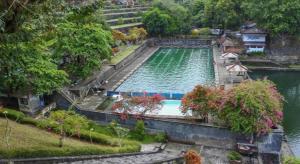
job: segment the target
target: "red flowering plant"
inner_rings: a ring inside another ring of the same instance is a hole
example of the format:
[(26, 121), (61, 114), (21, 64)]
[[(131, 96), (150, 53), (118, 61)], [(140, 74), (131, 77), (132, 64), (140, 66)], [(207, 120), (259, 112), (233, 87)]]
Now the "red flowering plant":
[(264, 79), (265, 80), (250, 81), (246, 81), (242, 83), (228, 91), (224, 100), (225, 103), (219, 112), (219, 118), (225, 120), (233, 131), (241, 132), (247, 134), (255, 133), (260, 134), (269, 132), (279, 124), (282, 122), (283, 116), (283, 111), (282, 113), (284, 97), (278, 92), (276, 87), (271, 81)]
[(181, 109), (183, 113), (187, 113), (188, 111), (192, 111), (193, 115), (198, 115), (207, 122), (208, 116), (209, 114), (213, 115), (217, 115), (218, 110), (222, 104), (222, 97), (224, 93), (223, 90), (218, 89), (214, 88), (210, 88), (198, 85), (190, 92), (185, 95), (182, 99), (182, 104), (180, 109)]
[(156, 110), (160, 110), (162, 107), (162, 101), (165, 98), (158, 94), (156, 94), (152, 96), (147, 96), (145, 93), (144, 96), (136, 97), (125, 97), (121, 100), (114, 103), (112, 107), (112, 110), (115, 112), (120, 114), (121, 118), (121, 119), (125, 120), (128, 119), (129, 115), (129, 114), (134, 115), (134, 117), (138, 119), (145, 115), (148, 112), (152, 113), (151, 112)]

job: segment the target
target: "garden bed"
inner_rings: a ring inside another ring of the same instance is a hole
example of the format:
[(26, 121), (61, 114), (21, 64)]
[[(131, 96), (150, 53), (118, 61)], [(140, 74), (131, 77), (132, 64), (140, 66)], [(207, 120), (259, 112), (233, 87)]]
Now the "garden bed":
[[(128, 152), (132, 152), (139, 151), (134, 146), (122, 147), (118, 147), (106, 145), (96, 144), (92, 144), (88, 142), (84, 142), (76, 139), (68, 138), (65, 139), (63, 147), (58, 147), (59, 135), (45, 131), (46, 130), (39, 129), (32, 126), (24, 125), (8, 120), (9, 124), (11, 127), (11, 135), (9, 138), (9, 144), (8, 148), (4, 141), (0, 143), (0, 158), (25, 158), (40, 157), (63, 156), (86, 155), (104, 154), (108, 154)], [(6, 119), (0, 118), (0, 135), (4, 136), (5, 134)]]
[(128, 56), (137, 49), (140, 45), (133, 45), (129, 46), (124, 46), (120, 47), (120, 49), (121, 51), (114, 56), (111, 60), (111, 64), (115, 65), (116, 64), (118, 63)]

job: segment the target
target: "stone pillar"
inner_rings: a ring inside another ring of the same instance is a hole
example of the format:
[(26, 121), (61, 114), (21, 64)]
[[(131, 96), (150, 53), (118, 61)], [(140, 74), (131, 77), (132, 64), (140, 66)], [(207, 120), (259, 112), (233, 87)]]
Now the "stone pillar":
[(280, 164), (281, 150), (282, 142), (284, 133), (282, 127), (277, 128), (279, 129), (275, 129), (270, 133), (266, 135), (260, 136), (257, 141), (258, 143), (258, 153), (264, 163), (268, 164), (269, 163), (276, 164)]

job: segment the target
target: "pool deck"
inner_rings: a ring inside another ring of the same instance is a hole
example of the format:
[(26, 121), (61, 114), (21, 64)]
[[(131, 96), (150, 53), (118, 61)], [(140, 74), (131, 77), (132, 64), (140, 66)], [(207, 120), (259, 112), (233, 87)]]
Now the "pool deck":
[(215, 75), (216, 83), (216, 87), (220, 87), (220, 86), (224, 85), (225, 89), (230, 89), (233, 85), (229, 83), (226, 82), (226, 80), (229, 76), (229, 73), (227, 72), (222, 60), (220, 59), (221, 55), (221, 50), (215, 44), (212, 48), (213, 52), (214, 62)]
[(109, 83), (104, 86), (105, 87), (107, 91), (112, 91), (114, 90), (122, 83), (138, 68), (150, 57), (152, 56), (152, 54), (156, 52), (159, 48), (160, 47), (149, 47), (143, 54), (134, 61), (128, 65), (118, 72), (114, 74), (108, 79)]
[[(112, 91), (114, 90), (121, 84), (138, 68), (150, 57), (161, 47), (155, 46), (157, 47), (150, 47), (131, 63), (124, 67), (119, 71), (111, 75), (109, 79), (108, 78), (108, 83), (103, 85), (106, 91)], [(226, 79), (229, 75), (220, 59), (221, 54), (221, 50), (216, 46), (212, 46), (213, 55), (214, 61), (215, 76), (216, 82), (216, 87), (220, 87), (221, 85), (225, 85), (225, 89), (231, 88), (233, 86), (230, 84), (226, 84)], [(96, 110), (96, 109), (104, 100), (103, 96), (96, 95), (92, 95), (85, 98), (84, 99), (84, 100), (79, 103), (82, 108), (90, 110)]]

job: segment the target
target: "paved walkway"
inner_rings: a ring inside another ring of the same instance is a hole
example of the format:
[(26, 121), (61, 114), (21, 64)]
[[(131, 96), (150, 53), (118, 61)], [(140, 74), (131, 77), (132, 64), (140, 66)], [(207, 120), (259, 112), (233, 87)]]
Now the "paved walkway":
[(226, 79), (228, 76), (229, 75), (228, 72), (227, 72), (222, 60), (220, 58), (221, 56), (221, 52), (220, 48), (218, 48), (215, 44), (213, 47), (213, 52), (215, 63), (215, 68), (218, 70), (214, 70), (218, 72), (217, 74), (216, 81), (220, 82), (219, 83), (219, 85), (225, 85), (226, 83)]
[[(131, 74), (145, 61), (159, 48), (157, 47), (150, 47), (145, 51), (136, 59), (131, 63), (130, 64), (125, 66), (115, 73), (108, 79), (108, 83), (102, 86), (103, 87), (107, 90), (113, 90), (117, 87)], [(96, 110), (97, 107), (104, 101), (103, 94), (105, 91), (104, 92), (85, 97), (85, 98), (77, 104), (83, 109), (92, 110)]]
[[(234, 148), (224, 147), (218, 146), (218, 142), (225, 142), (223, 141), (214, 141), (216, 145), (208, 145), (205, 143), (194, 145), (190, 145), (175, 143), (169, 143), (164, 151), (155, 153), (135, 155), (119, 156), (108, 158), (97, 159), (80, 161), (72, 162), (72, 164), (144, 164), (155, 163), (155, 162), (169, 159), (173, 159), (181, 156), (183, 151), (194, 150), (200, 153), (202, 159), (202, 163), (209, 164), (230, 164), (227, 157), (228, 153)], [(258, 164), (257, 158), (252, 158), (244, 156), (243, 159), (243, 164)], [(153, 144), (148, 147), (153, 148)], [(66, 164), (65, 162), (61, 164)]]
[(146, 51), (142, 52), (142, 54), (130, 64), (121, 68), (121, 70), (112, 75), (108, 80), (109, 81), (108, 84), (107, 84), (103, 86), (107, 89), (105, 90), (113, 90), (117, 87), (125, 80), (126, 80), (129, 75), (130, 75), (147, 60), (158, 48), (159, 47), (148, 47)]

